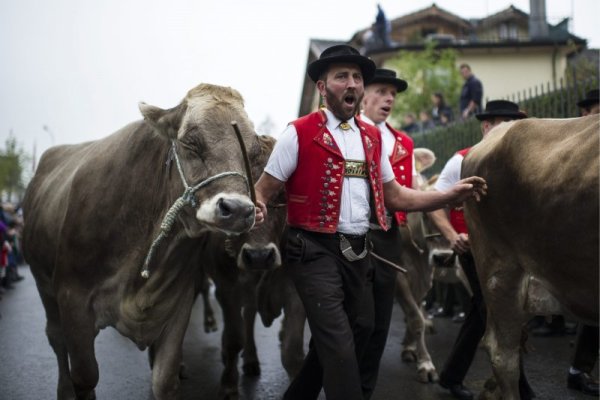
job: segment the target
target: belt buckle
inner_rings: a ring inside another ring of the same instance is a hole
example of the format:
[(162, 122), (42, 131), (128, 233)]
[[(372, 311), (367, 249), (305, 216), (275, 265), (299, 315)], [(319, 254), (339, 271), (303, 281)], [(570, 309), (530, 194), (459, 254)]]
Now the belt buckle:
[(368, 252), (366, 244), (367, 242), (366, 235), (365, 238), (364, 248), (361, 253), (357, 255), (353, 250), (351, 245), (347, 238), (343, 234), (339, 233), (340, 243), (340, 249), (343, 255), (347, 260), (351, 262), (363, 259), (367, 254)]

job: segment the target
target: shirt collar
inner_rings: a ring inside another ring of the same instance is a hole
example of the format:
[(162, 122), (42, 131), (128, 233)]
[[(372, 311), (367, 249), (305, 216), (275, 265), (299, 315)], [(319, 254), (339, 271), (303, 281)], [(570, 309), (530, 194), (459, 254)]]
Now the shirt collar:
[[(340, 124), (343, 121), (336, 117), (329, 109), (325, 108), (324, 111), (326, 115), (327, 119), (327, 123), (326, 125), (329, 131), (332, 132), (335, 130), (342, 130), (338, 128)], [(353, 131), (358, 131), (358, 127), (357, 126), (354, 118), (351, 118), (347, 121)]]
[(378, 127), (381, 131), (382, 128), (387, 127), (386, 125), (386, 121), (383, 121), (379, 123), (376, 123), (373, 121), (363, 113), (361, 113), (361, 119), (367, 123), (374, 126)]

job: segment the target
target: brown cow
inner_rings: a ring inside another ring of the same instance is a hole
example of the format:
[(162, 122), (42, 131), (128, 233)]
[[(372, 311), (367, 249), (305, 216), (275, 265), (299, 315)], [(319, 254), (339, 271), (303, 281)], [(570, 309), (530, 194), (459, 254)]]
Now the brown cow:
[(531, 297), (532, 289), (540, 289), (531, 283), (531, 275), (562, 304), (566, 311), (587, 324), (598, 325), (599, 301), (599, 170), (600, 121), (597, 115), (573, 119), (528, 119), (501, 124), (490, 132), (483, 141), (471, 150), (463, 162), (462, 171), (463, 176), (477, 175), (485, 178), (489, 186), (488, 195), (480, 202), (468, 201), (465, 208), (472, 250), (488, 312), (486, 333), (484, 341), (490, 354), (494, 373), (504, 400), (518, 399), (519, 359), (519, 347), (522, 326), (532, 315), (557, 312), (551, 309), (538, 309), (542, 303)]
[(59, 371), (57, 399), (92, 399), (99, 374), (94, 352), (94, 340), (100, 329), (112, 326), (142, 349), (150, 346), (153, 360), (152, 389), (156, 399), (176, 399), (179, 391), (178, 373), (182, 354), (182, 343), (194, 299), (194, 276), (197, 265), (189, 261), (200, 257), (197, 238), (208, 230), (239, 234), (249, 230), (254, 222), (255, 209), (250, 199), (239, 144), (231, 126), (232, 119), (238, 122), (250, 158), (257, 157), (262, 149), (244, 109), (242, 96), (234, 89), (202, 84), (191, 90), (177, 107), (166, 110), (141, 103), (139, 108), (145, 120), (132, 123), (104, 139), (77, 145), (55, 147), (45, 153), (27, 190), (23, 205), (25, 224), (23, 235), (23, 251), (35, 278), (47, 317), (47, 336), (57, 356)]
[[(265, 326), (269, 326), (285, 307), (287, 313), (284, 319), (280, 338), (282, 342), (281, 351), (282, 363), (292, 377), (299, 369), (303, 360), (304, 310), (294, 287), (282, 270), (282, 260), (280, 246), (286, 219), (285, 197), (283, 192), (273, 205), (268, 205), (269, 215), (265, 222), (249, 232), (235, 237), (228, 237), (223, 233), (210, 232), (202, 237), (203, 253), (213, 254), (210, 258), (199, 260), (201, 267), (201, 273), (198, 277), (198, 291), (206, 296), (206, 276), (210, 277), (216, 285), (215, 293), (222, 310), (224, 323), (221, 352), (224, 368), (221, 377), (220, 398), (228, 399), (237, 398), (239, 377), (238, 368), (239, 353), (243, 350), (243, 370), (246, 375), (256, 376), (260, 374), (260, 366), (254, 338), (255, 315), (259, 313)], [(258, 178), (262, 172), (275, 142), (272, 137), (264, 136), (259, 138), (263, 147), (260, 157), (251, 160), (254, 178)], [(210, 316), (209, 304), (205, 297), (205, 318)], [(210, 325), (210, 320), (205, 320), (205, 328)]]
[[(400, 227), (402, 252), (401, 256), (402, 264), (407, 270), (407, 274), (401, 273), (397, 274), (396, 298), (404, 313), (406, 322), (406, 329), (404, 338), (402, 342), (402, 360), (406, 362), (416, 361), (418, 380), (423, 383), (437, 382), (439, 378), (425, 343), (425, 333), (427, 329), (433, 331), (433, 323), (425, 317), (420, 303), (432, 286), (433, 268), (430, 255), (432, 251), (445, 245), (445, 241), (440, 235), (432, 234), (433, 230), (426, 215), (420, 212), (410, 212), (407, 217), (407, 224)], [(431, 185), (421, 173), (433, 165), (436, 159), (434, 154), (431, 150), (424, 148), (414, 148), (417, 172), (419, 173), (418, 186), (419, 190), (427, 190)]]

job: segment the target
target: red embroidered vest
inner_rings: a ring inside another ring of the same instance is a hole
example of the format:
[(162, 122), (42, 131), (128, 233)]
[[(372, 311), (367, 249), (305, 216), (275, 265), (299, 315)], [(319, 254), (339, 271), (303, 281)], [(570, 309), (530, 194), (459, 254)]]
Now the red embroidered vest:
[[(468, 231), (462, 207), (460, 208), (452, 208), (450, 211), (450, 220), (451, 224), (457, 233), (468, 233)], [(465, 157), (471, 148), (472, 147), (468, 147), (455, 153)]]
[[(326, 127), (326, 116), (321, 110), (300, 118), (293, 122), (297, 132), (298, 142), (298, 161), (297, 168), (286, 183), (289, 225), (312, 231), (330, 233), (336, 232), (340, 214), (342, 188), (345, 171), (345, 161), (333, 137)], [(365, 160), (374, 208), (378, 222), (384, 230), (388, 229), (386, 222), (380, 166), (381, 152), (382, 151), (379, 130), (355, 118), (361, 135), (365, 156)]]
[[(392, 152), (389, 158), (397, 181), (403, 186), (410, 188), (412, 188), (413, 180), (413, 156), (414, 144), (412, 138), (402, 131), (396, 130), (386, 123), (387, 128), (392, 132), (396, 139)], [(396, 220), (399, 225), (405, 224), (407, 220), (407, 213), (399, 210), (395, 215)]]

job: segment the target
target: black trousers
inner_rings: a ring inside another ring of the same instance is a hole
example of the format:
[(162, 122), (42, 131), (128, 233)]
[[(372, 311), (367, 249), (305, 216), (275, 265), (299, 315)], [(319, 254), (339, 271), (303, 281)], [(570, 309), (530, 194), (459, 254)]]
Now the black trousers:
[[(374, 258), (372, 259), (374, 270), (373, 279), (368, 281), (364, 293), (358, 318), (355, 327), (355, 337), (357, 350), (361, 352), (358, 358), (362, 389), (364, 399), (368, 400), (372, 395), (376, 385), (380, 362), (386, 343), (393, 309), (397, 270)], [(378, 230), (371, 231), (370, 237), (374, 252), (394, 263), (401, 264), (400, 232), (397, 225), (393, 224), (392, 228), (388, 231)]]
[(599, 344), (599, 326), (593, 326), (580, 324), (580, 326), (576, 342), (572, 365), (574, 368), (587, 373), (591, 373), (594, 368), (598, 358)]
[[(339, 238), (334, 234), (321, 234), (290, 228), (286, 243), (286, 267), (290, 277), (294, 283), (305, 309), (312, 336), (309, 345), (309, 349), (301, 369), (284, 394), (285, 400), (309, 400), (317, 398), (322, 386), (328, 400), (363, 400), (353, 330), (366, 282), (372, 272), (372, 267), (369, 256), (357, 261), (350, 262), (343, 257), (339, 245)], [(349, 239), (355, 254), (361, 253), (365, 245), (365, 238)]]
[(470, 308), (466, 314), (465, 320), (462, 325), (449, 356), (440, 375), (440, 380), (445, 383), (450, 384), (455, 384), (462, 383), (467, 374), (469, 368), (477, 351), (478, 345), (485, 332), (486, 324), (486, 309), (481, 290), (475, 266), (474, 260), (470, 252), (458, 256), (473, 293)]

